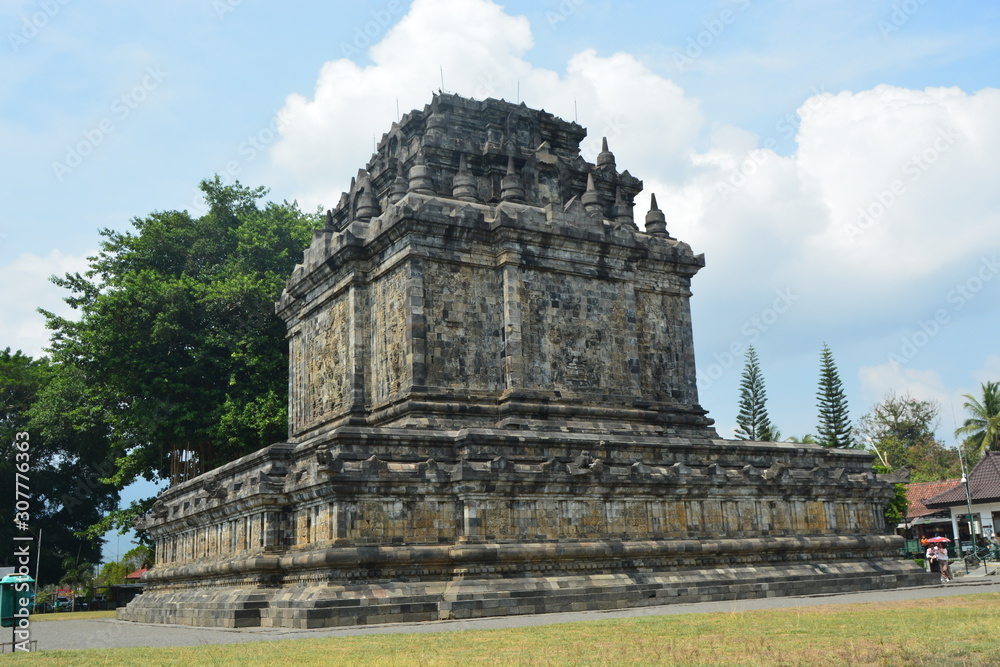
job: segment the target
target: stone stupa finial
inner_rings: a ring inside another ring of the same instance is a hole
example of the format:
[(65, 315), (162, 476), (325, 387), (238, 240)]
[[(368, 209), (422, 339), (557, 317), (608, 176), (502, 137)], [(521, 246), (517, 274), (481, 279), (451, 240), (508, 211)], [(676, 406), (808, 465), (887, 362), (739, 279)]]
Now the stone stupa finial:
[(452, 194), (453, 198), (458, 200), (477, 203), (481, 202), (475, 177), (469, 169), (466, 155), (464, 153), (460, 156), (458, 173), (453, 177), (453, 189)]
[(501, 201), (523, 202), (525, 199), (525, 191), (520, 176), (516, 173), (513, 156), (509, 156), (506, 174), (501, 181)]
[(624, 199), (622, 189), (619, 185), (616, 189), (616, 194), (613, 214), (613, 218), (617, 226), (626, 225), (635, 228), (635, 225), (632, 211), (633, 203)]
[(379, 208), (371, 189), (371, 185), (370, 181), (366, 180), (361, 184), (362, 189), (357, 201), (357, 208), (354, 216), (358, 220), (366, 222), (380, 214)]
[(404, 198), (408, 190), (408, 180), (403, 176), (402, 167), (397, 167), (396, 175), (390, 186), (389, 196), (388, 200), (390, 204), (395, 204)]
[(603, 218), (603, 205), (596, 187), (592, 173), (588, 174), (587, 187), (585, 192), (581, 198), (581, 202), (586, 212), (593, 217)]
[(645, 228), (647, 233), (652, 234), (669, 236), (666, 227), (666, 223), (665, 214), (658, 208), (655, 193), (652, 193), (651, 200), (650, 209), (645, 218)]
[(418, 153), (409, 171), (408, 186), (408, 192), (424, 195), (429, 195), (433, 196), (435, 193), (433, 185), (433, 181), (430, 175), (430, 169), (424, 162), (422, 153)]
[(616, 163), (614, 154), (609, 150), (607, 138), (603, 136), (602, 141), (602, 149), (596, 159), (596, 167), (601, 168), (607, 166), (612, 168), (616, 168)]

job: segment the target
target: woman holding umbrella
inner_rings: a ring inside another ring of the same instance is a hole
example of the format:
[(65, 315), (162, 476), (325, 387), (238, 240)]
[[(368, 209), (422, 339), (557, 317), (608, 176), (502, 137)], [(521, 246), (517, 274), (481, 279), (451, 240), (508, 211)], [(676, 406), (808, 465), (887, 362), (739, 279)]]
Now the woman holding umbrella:
[(953, 581), (952, 580), (949, 567), (949, 557), (946, 548), (942, 545), (950, 541), (946, 538), (941, 537), (937, 537), (927, 541), (934, 544), (931, 550), (931, 555), (933, 559), (938, 565), (940, 570), (942, 583)]
[(934, 552), (935, 542), (931, 541), (938, 538), (925, 538), (921, 541), (923, 546), (926, 547), (925, 556), (926, 563), (927, 563), (929, 572), (940, 572), (939, 567), (936, 561)]

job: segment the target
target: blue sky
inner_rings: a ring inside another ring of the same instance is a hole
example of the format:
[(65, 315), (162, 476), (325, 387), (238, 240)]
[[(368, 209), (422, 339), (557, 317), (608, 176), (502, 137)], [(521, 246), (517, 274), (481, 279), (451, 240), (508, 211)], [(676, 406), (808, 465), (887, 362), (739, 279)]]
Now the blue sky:
[(955, 422), (962, 419), (961, 397), (988, 379), (1000, 380), (1000, 351), (997, 347), (1000, 237), (1000, 10), (995, 2), (864, 1), (810, 2), (653, 2), (432, 0), (278, 5), (247, 0), (181, 0), (165, 5), (108, 1), (0, 0), (0, 292), (0, 345), (40, 355), (47, 338), (37, 307), (60, 310), (60, 291), (46, 282), (48, 275), (83, 269), (103, 227), (126, 229), (131, 218), (166, 209), (200, 210), (195, 185), (212, 174), (272, 188), (272, 199), (296, 199), (307, 209), (334, 203), (397, 113), (425, 105), (438, 87), (469, 96), (517, 98), (590, 127), (585, 153), (606, 133), (619, 165), (645, 181), (667, 214), (669, 231), (706, 255), (707, 267), (694, 281), (693, 313), (701, 399), (725, 437), (733, 432), (744, 346), (756, 344), (766, 379), (771, 417), (785, 436), (816, 432), (815, 391), (822, 343), (833, 350), (855, 419), (890, 390), (938, 401), (943, 408), (939, 434), (950, 444)]

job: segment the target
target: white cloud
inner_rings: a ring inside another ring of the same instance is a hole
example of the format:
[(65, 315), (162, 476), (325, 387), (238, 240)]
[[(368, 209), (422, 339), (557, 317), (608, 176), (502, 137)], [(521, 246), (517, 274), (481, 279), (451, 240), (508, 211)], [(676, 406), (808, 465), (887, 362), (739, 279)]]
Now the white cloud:
[[(636, 213), (641, 221), (649, 192), (656, 192), (671, 232), (707, 256), (709, 269), (695, 282), (702, 310), (714, 319), (696, 332), (702, 346), (727, 346), (746, 320), (773, 302), (775, 290), (792, 290), (800, 299), (791, 315), (767, 334), (770, 346), (793, 352), (818, 349), (824, 339), (837, 348), (837, 337), (894, 340), (900, 325), (931, 317), (937, 309), (952, 307), (944, 297), (988, 249), (1000, 247), (1000, 188), (996, 187), (995, 155), (1000, 154), (1000, 89), (986, 89), (973, 93), (954, 88), (906, 89), (882, 84), (868, 90), (831, 93), (819, 90), (800, 105), (798, 128), (776, 117), (773, 136), (760, 137), (737, 126), (706, 127), (698, 100), (630, 53), (603, 56), (588, 48), (570, 57), (563, 72), (533, 66), (525, 57), (533, 43), (530, 24), (486, 0), (415, 0), (409, 13), (368, 51), (372, 64), (363, 67), (345, 58), (325, 63), (312, 96), (290, 95), (282, 112), (281, 137), (273, 148), (274, 177), (295, 183), (297, 199), (307, 208), (333, 205), (372, 151), (372, 142), (395, 122), (397, 98), (401, 113), (427, 104), (444, 68), (445, 88), (472, 98), (520, 96), (527, 104), (579, 122), (590, 130), (582, 153), (592, 160), (602, 135), (608, 135), (619, 166), (646, 182)], [(869, 388), (893, 387), (940, 399), (946, 393), (935, 370), (887, 372), (867, 370)], [(795, 132), (795, 151), (785, 156), (774, 150)]]
[[(601, 135), (609, 135), (620, 164), (661, 192), (670, 220), (694, 247), (712, 250), (715, 266), (734, 264), (738, 255), (758, 255), (778, 282), (809, 284), (821, 298), (856, 298), (844, 285), (859, 289), (874, 282), (895, 294), (943, 266), (964, 261), (973, 248), (1000, 244), (1000, 209), (991, 161), (1000, 150), (1000, 90), (987, 89), (971, 95), (956, 88), (912, 90), (883, 85), (862, 92), (819, 93), (802, 103), (796, 153), (783, 157), (770, 149), (771, 143), (736, 127), (715, 128), (708, 150), (695, 150), (703, 124), (698, 104), (676, 85), (625, 52), (603, 57), (588, 49), (571, 57), (563, 74), (533, 66), (522, 57), (534, 43), (527, 19), (506, 15), (501, 7), (485, 0), (415, 1), (410, 12), (369, 50), (373, 64), (364, 68), (345, 58), (324, 64), (312, 98), (290, 94), (282, 111), (281, 138), (273, 150), (274, 163), (299, 183), (298, 198), (308, 207), (333, 204), (355, 171), (367, 161), (374, 137), (381, 136), (395, 119), (397, 97), (401, 112), (426, 104), (444, 69), (446, 88), (471, 97), (515, 97), (518, 89), (529, 104), (572, 119), (575, 103), (581, 122), (591, 130), (583, 152), (593, 157)], [(790, 124), (775, 128), (791, 134)]]
[[(879, 268), (878, 277), (904, 282), (964, 256), (971, 240), (995, 212), (996, 199), (988, 154), (1000, 146), (1000, 134), (991, 119), (1000, 113), (1000, 91), (990, 88), (972, 96), (954, 87), (917, 91), (881, 85), (872, 90), (829, 96), (802, 124), (798, 137), (797, 163), (804, 179), (814, 187), (815, 195), (829, 212), (829, 223), (817, 246), (844, 253), (855, 265)], [(898, 260), (890, 268), (877, 261), (887, 247), (892, 247)]]
[(43, 348), (48, 345), (49, 335), (43, 316), (34, 310), (40, 307), (68, 318), (73, 311), (61, 301), (67, 292), (48, 281), (49, 276), (84, 271), (88, 266), (86, 256), (67, 255), (57, 250), (53, 250), (43, 257), (24, 252), (7, 265), (0, 266), (0, 284), (16, 287), (0, 291), (0, 313), (4, 314), (0, 321), (0, 341), (14, 350), (19, 349), (31, 356), (41, 356)]
[(543, 108), (570, 120), (577, 111), (580, 123), (590, 130), (582, 152), (592, 159), (600, 149), (600, 137), (606, 134), (620, 162), (637, 175), (636, 165), (657, 165), (658, 172), (675, 177), (691, 167), (687, 156), (700, 130), (701, 118), (697, 102), (686, 97), (676, 84), (658, 75), (626, 52), (602, 58), (590, 49), (572, 56), (564, 74), (531, 65), (521, 57), (534, 44), (527, 19), (505, 15), (500, 6), (485, 0), (415, 0), (410, 12), (368, 53), (374, 64), (363, 68), (347, 58), (328, 62), (322, 67), (312, 98), (291, 94), (279, 114), (281, 137), (271, 153), (284, 178), (294, 178), (298, 188), (296, 197), (307, 209), (319, 204), (331, 206), (372, 152), (374, 138), (380, 137), (396, 119), (397, 99), (400, 113), (423, 107), (440, 84), (442, 70), (446, 89), (472, 98), (501, 97), (512, 101), (518, 96), (532, 107)]
[(988, 382), (1000, 382), (1000, 354), (990, 354), (979, 369), (976, 370), (973, 374), (977, 382), (983, 383)]
[(859, 371), (864, 401), (868, 404), (874, 404), (889, 394), (908, 395), (921, 400), (933, 401), (943, 406), (949, 405), (954, 399), (954, 392), (945, 387), (941, 374), (933, 370), (920, 370), (888, 362), (880, 366), (862, 367)]
[(312, 99), (298, 94), (289, 95), (279, 114), (281, 138), (272, 151), (273, 162), (298, 182), (297, 199), (310, 209), (317, 204), (334, 205), (356, 170), (364, 165), (373, 149), (373, 139), (382, 135), (397, 120), (396, 109), (402, 114), (425, 105), (440, 84), (443, 71), (447, 88), (475, 97), (515, 95), (517, 77), (532, 70), (519, 56), (533, 44), (527, 19), (506, 16), (498, 5), (488, 2), (460, 0), (442, 1), (415, 0), (409, 13), (368, 51), (374, 64), (364, 68), (345, 58), (323, 64)]

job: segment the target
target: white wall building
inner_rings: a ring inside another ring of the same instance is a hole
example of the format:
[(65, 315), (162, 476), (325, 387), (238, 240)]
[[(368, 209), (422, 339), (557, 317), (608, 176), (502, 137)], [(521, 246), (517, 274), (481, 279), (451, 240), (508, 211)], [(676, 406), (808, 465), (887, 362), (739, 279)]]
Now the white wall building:
[(964, 537), (963, 542), (968, 542), (968, 531), (967, 524), (971, 506), (975, 535), (990, 538), (1000, 529), (1000, 452), (988, 452), (968, 474), (965, 482), (926, 500), (924, 504), (930, 509), (949, 509), (951, 513), (953, 535), (956, 541)]

